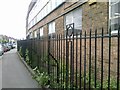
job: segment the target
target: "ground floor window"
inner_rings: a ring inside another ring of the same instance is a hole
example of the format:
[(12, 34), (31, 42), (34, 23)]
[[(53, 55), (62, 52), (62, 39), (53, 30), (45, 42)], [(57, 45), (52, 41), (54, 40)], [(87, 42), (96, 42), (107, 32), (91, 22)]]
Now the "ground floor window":
[(34, 33), (34, 38), (37, 38), (37, 30), (35, 30)]
[(75, 35), (80, 33), (80, 32), (82, 29), (82, 9), (80, 8), (78, 8), (74, 10), (65, 15), (65, 20), (64, 18), (65, 22), (65, 25), (64, 23), (65, 27), (65, 31), (66, 29), (66, 25), (73, 23), (74, 23), (74, 33)]
[(117, 33), (120, 28), (120, 0), (109, 0), (109, 14), (110, 24), (111, 32), (112, 34)]
[(54, 22), (50, 22), (48, 25), (48, 34), (52, 39), (54, 37), (55, 31), (55, 22), (53, 21)]
[(42, 37), (43, 35), (43, 27), (40, 27), (37, 31), (37, 37), (38, 39)]
[(40, 37), (43, 36), (43, 28), (42, 26), (39, 30), (40, 34)]

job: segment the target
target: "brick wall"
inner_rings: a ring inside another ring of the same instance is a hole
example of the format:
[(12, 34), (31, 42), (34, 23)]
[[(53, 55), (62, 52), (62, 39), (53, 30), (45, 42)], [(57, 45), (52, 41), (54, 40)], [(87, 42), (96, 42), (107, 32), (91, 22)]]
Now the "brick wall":
[[(102, 49), (101, 43), (101, 38), (97, 38), (97, 42), (96, 55), (97, 58), (95, 59), (95, 39), (93, 39), (95, 38), (91, 39), (91, 52), (90, 50), (90, 41), (88, 38), (86, 41), (86, 56), (85, 53), (85, 42), (83, 38), (82, 41), (82, 47), (80, 52), (80, 39), (75, 39), (74, 42), (74, 50), (75, 51), (71, 50), (71, 40), (67, 43), (70, 45), (66, 46), (66, 41), (64, 40), (51, 40), (50, 43), (50, 52), (54, 57), (54, 58), (60, 62), (64, 63), (65, 66), (66, 64), (66, 55), (69, 55), (68, 56), (68, 61), (69, 63), (67, 63), (69, 67), (69, 71), (70, 69), (70, 68), (72, 64), (73, 63), (70, 63), (73, 59), (69, 59), (71, 58), (71, 51), (75, 52), (74, 53), (74, 68), (74, 72), (76, 72), (76, 67), (77, 65), (78, 74), (80, 71), (80, 54), (81, 56), (81, 64), (82, 62), (81, 66), (82, 74), (84, 73), (84, 60), (86, 60), (86, 70), (88, 74), (89, 70), (89, 65), (90, 59), (91, 61), (91, 65), (92, 71), (91, 71), (94, 76), (95, 74), (95, 61), (96, 59), (97, 65), (96, 63), (97, 68), (96, 66), (97, 74), (97, 79), (100, 80), (101, 78), (101, 65), (102, 59), (103, 61), (103, 74), (104, 80), (106, 80), (108, 76), (109, 59), (109, 38), (104, 38), (103, 41), (103, 47)], [(117, 42), (118, 38), (117, 37), (113, 37), (111, 40), (111, 52), (110, 56), (111, 60), (110, 65), (110, 71), (111, 77), (115, 79), (117, 76), (117, 65), (118, 57), (117, 59), (118, 51), (118, 40)], [(102, 50), (103, 50), (103, 60), (102, 58), (101, 55), (102, 57)], [(91, 53), (91, 59), (90, 58), (90, 51)], [(65, 53), (67, 52), (67, 54)]]
[(48, 28), (47, 23), (44, 27), (43, 25), (43, 34), (45, 37), (48, 36)]
[(55, 29), (57, 34), (63, 34), (64, 32), (64, 17), (63, 16), (59, 17), (59, 18), (55, 20), (55, 27), (56, 25)]
[(110, 3), (106, 2), (98, 2), (92, 5), (90, 5), (87, 3), (82, 6), (83, 10), (83, 18), (82, 27), (84, 32), (86, 29), (87, 33), (88, 33), (91, 27), (92, 31), (93, 35), (94, 34), (94, 30), (97, 29), (99, 34), (100, 32), (101, 34), (101, 28), (103, 27), (105, 30), (104, 34), (105, 33), (109, 32), (108, 31), (108, 22), (109, 18), (108, 20), (109, 14), (109, 8), (108, 4)]
[[(47, 16), (33, 27), (32, 27), (30, 31), (36, 30), (38, 28), (48, 24), (49, 22), (54, 21), (55, 21), (56, 28), (56, 32), (57, 34), (60, 33), (64, 33), (64, 15), (63, 13), (67, 12), (72, 11), (72, 8), (74, 11), (74, 8), (82, 8), (82, 29), (83, 33), (84, 31), (88, 31), (86, 32), (88, 33), (91, 27), (92, 31), (92, 34), (94, 34), (94, 30), (97, 29), (99, 34), (100, 32), (101, 34), (101, 30), (102, 26), (105, 30), (104, 34), (105, 33), (108, 33), (108, 19), (109, 13), (108, 2), (98, 2), (91, 5), (90, 6), (88, 2), (87, 2), (83, 4), (81, 4), (81, 2), (76, 3), (74, 2), (75, 3), (71, 2), (67, 2), (65, 3), (56, 9)], [(48, 33), (47, 29), (44, 29), (46, 33), (47, 31)]]

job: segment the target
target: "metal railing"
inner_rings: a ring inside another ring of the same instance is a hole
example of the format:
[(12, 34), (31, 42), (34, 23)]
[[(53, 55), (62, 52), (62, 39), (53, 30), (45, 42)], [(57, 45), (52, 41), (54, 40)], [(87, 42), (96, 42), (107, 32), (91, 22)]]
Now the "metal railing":
[(34, 39), (24, 40), (18, 41), (18, 51), (20, 51), (20, 46), (22, 55), (26, 61), (26, 57), (25, 50), (28, 49), (29, 53), (30, 66), (33, 68), (38, 67), (41, 72), (47, 72), (51, 79), (50, 79), (49, 83), (57, 84), (59, 89), (60, 88), (83, 89), (90, 88), (88, 89), (95, 88), (102, 88), (100, 89), (106, 88), (108, 89), (115, 88), (118, 90), (120, 89), (120, 32), (119, 30), (117, 35), (111, 35), (111, 32), (107, 35), (103, 34), (104, 30), (102, 28), (101, 30), (101, 34), (97, 35), (97, 31), (96, 29), (93, 36), (90, 29), (89, 34), (85, 32), (84, 33), (80, 32), (79, 34), (75, 34), (74, 31), (74, 24), (71, 24), (66, 27), (67, 29), (66, 35), (55, 35), (53, 39), (49, 36), (47, 37), (43, 37), (39, 39)]

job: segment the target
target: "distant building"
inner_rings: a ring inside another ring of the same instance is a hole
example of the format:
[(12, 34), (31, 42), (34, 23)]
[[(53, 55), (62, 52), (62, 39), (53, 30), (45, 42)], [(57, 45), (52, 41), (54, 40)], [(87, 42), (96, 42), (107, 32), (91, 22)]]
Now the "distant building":
[(9, 41), (8, 37), (5, 35), (0, 35), (0, 43), (5, 43)]
[(12, 37), (9, 37), (5, 35), (0, 35), (0, 43), (9, 43), (7, 42), (11, 43), (15, 42), (16, 44), (17, 41), (18, 40)]
[[(26, 21), (26, 37), (29, 38), (38, 38), (42, 36), (45, 36), (55, 34), (53, 33), (60, 34), (65, 34), (66, 26), (68, 24), (74, 23), (75, 32), (79, 33), (82, 29), (83, 33), (85, 31), (89, 32), (91, 28), (92, 30), (92, 34), (94, 34), (94, 30), (97, 29), (98, 33), (101, 33), (101, 28), (103, 27), (105, 31), (104, 33), (107, 34), (109, 31), (110, 26), (111, 28), (111, 33), (117, 33), (120, 25), (120, 0), (104, 0), (106, 2), (95, 2), (99, 0), (76, 0), (78, 2), (75, 2), (75, 0), (33, 0), (32, 0), (28, 8), (28, 11)], [(103, 1), (101, 0), (99, 1)]]

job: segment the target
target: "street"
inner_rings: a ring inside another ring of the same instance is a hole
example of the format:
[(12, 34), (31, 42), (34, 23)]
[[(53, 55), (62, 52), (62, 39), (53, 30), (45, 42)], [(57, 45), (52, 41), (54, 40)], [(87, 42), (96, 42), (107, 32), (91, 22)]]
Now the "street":
[[(12, 49), (14, 50), (11, 50), (3, 55), (2, 60), (0, 60), (0, 75), (1, 73), (1, 66), (2, 68), (2, 77), (1, 79), (0, 77), (0, 82), (2, 78), (2, 89), (3, 88), (38, 88), (38, 86), (37, 82), (33, 79), (32, 78), (31, 74), (30, 74), (24, 65), (20, 60), (17, 54), (17, 50), (16, 49)], [(2, 65), (1, 63), (2, 61)]]

